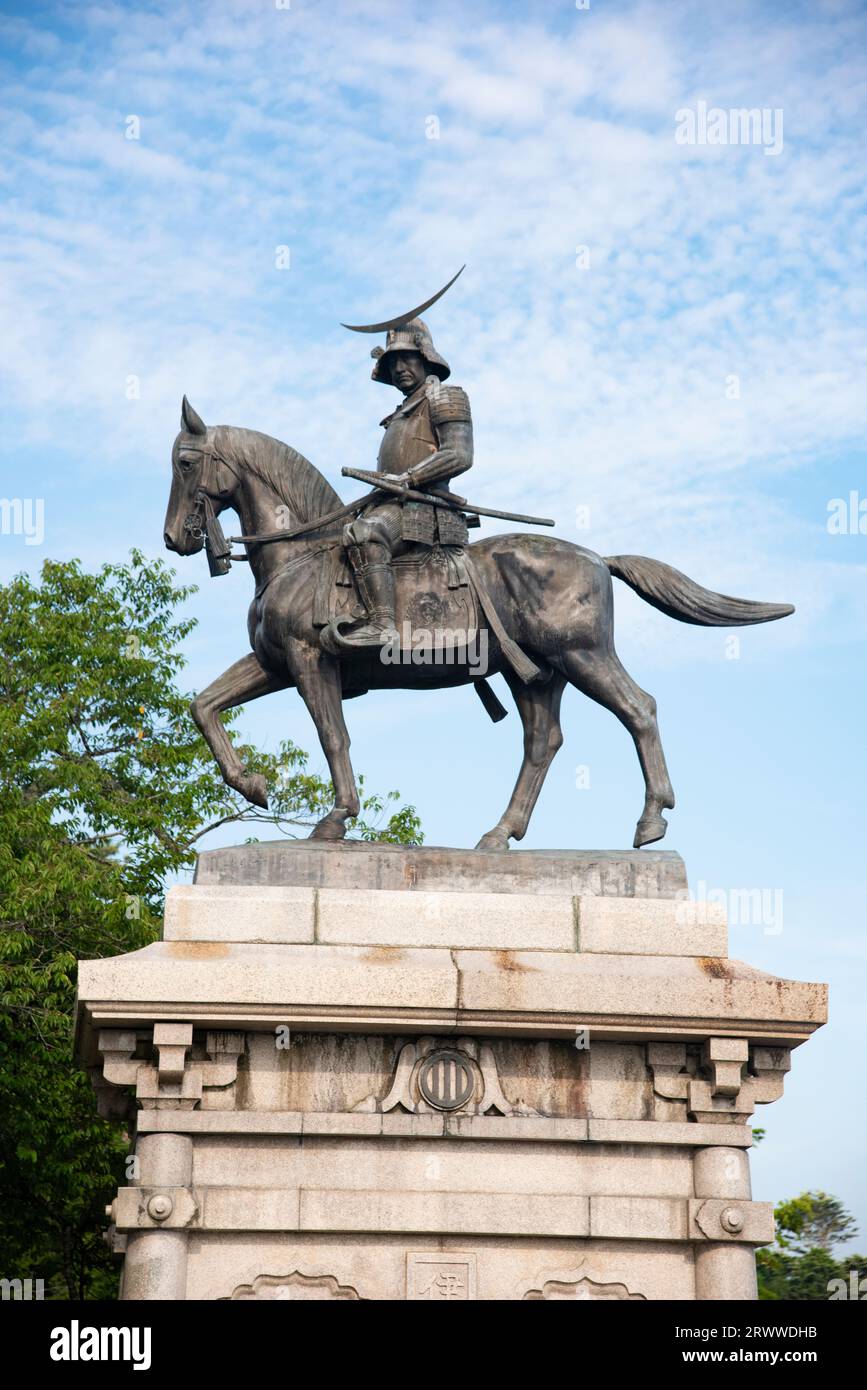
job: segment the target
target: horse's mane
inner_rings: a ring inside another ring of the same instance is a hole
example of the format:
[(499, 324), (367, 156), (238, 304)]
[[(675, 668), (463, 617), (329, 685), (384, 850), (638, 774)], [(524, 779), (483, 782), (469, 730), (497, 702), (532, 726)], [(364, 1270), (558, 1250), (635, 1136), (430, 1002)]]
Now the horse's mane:
[(238, 427), (220, 426), (215, 430), (215, 446), (217, 453), (243, 463), (281, 499), (301, 524), (311, 521), (340, 506), (341, 499), (325, 478), (306, 457), (282, 442), (259, 432)]

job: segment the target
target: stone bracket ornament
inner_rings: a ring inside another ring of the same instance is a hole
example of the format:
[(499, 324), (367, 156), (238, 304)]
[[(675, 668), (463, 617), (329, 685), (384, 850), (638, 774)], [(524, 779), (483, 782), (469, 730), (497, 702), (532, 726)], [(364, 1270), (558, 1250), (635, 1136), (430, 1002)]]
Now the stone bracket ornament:
[(484, 1115), (493, 1110), (503, 1116), (538, 1116), (538, 1111), (519, 1101), (514, 1103), (508, 1100), (502, 1090), (492, 1045), (469, 1038), (460, 1038), (453, 1042), (446, 1038), (428, 1036), (403, 1046), (399, 1053), (390, 1089), (381, 1101), (371, 1095), (354, 1107), (355, 1111), (389, 1112), (400, 1108), (410, 1113), (453, 1113)]
[(690, 1239), (737, 1242), (758, 1245), (768, 1244), (773, 1241), (775, 1229), (772, 1204), (725, 1198), (689, 1200)]
[(740, 1091), (744, 1077), (744, 1066), (749, 1062), (749, 1046), (747, 1040), (736, 1038), (711, 1038), (706, 1041), (702, 1050), (702, 1064), (705, 1071), (710, 1075), (712, 1095), (736, 1098)]
[[(113, 1257), (122, 1257), (126, 1254), (128, 1242), (128, 1236), (126, 1232), (118, 1232), (116, 1225), (112, 1222), (103, 1233), (104, 1241)], [(113, 1204), (106, 1208), (107, 1215), (111, 1216), (113, 1209)]]
[(98, 1092), (100, 1113), (109, 1117), (119, 1117), (128, 1112), (130, 1098), (118, 1096), (117, 1088), (134, 1088), (135, 1100), (142, 1109), (180, 1110), (233, 1108), (238, 1059), (244, 1050), (244, 1034), (209, 1030), (205, 1036), (204, 1057), (193, 1057), (193, 1025), (188, 1023), (155, 1023), (148, 1047), (151, 1057), (135, 1057), (140, 1041), (136, 1031), (109, 1029), (99, 1031), (98, 1048), (103, 1060), (102, 1070), (95, 1069), (91, 1079)]
[(684, 1043), (649, 1043), (647, 1049), (648, 1066), (653, 1077), (653, 1092), (659, 1100), (683, 1103), (686, 1119), (702, 1123), (746, 1123), (757, 1104), (767, 1104), (779, 1099), (783, 1092), (785, 1074), (790, 1068), (790, 1047), (751, 1046), (746, 1039), (713, 1037), (706, 1040), (700, 1050)]
[(118, 1232), (147, 1228), (183, 1229), (201, 1224), (201, 1206), (193, 1191), (186, 1187), (142, 1187), (121, 1187), (108, 1212)]

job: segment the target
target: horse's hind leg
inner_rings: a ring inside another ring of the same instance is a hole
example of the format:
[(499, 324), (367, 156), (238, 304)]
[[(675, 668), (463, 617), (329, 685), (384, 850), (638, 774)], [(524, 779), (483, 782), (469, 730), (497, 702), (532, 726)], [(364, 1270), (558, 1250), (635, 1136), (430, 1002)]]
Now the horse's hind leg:
[(644, 809), (636, 828), (633, 847), (637, 848), (663, 838), (668, 824), (661, 813), (663, 808), (673, 808), (675, 801), (658, 730), (655, 699), (638, 686), (625, 670), (613, 649), (606, 650), (577, 650), (561, 653), (560, 662), (572, 684), (615, 714), (628, 729), (634, 740), (645, 782), (646, 793)]
[(563, 742), (559, 719), (560, 702), (566, 681), (563, 676), (555, 671), (545, 685), (526, 685), (508, 671), (503, 673), (512, 691), (522, 721), (524, 734), (524, 753), (522, 765), (507, 809), (498, 824), (481, 839), (475, 848), (483, 850), (507, 850), (510, 837), (519, 840), (523, 838), (550, 764)]
[(258, 774), (249, 774), (239, 758), (219, 717), (222, 712), (261, 696), (288, 687), (289, 679), (276, 677), (264, 669), (254, 654), (250, 653), (235, 663), (198, 695), (191, 705), (191, 714), (215, 757), (225, 782), (245, 796), (247, 800), (266, 809), (268, 805), (265, 778)]

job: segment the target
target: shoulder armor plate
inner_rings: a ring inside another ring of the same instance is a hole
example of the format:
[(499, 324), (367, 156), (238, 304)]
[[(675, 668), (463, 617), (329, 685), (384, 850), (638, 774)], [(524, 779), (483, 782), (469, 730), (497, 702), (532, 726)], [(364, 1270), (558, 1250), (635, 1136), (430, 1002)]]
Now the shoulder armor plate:
[(458, 386), (442, 384), (436, 377), (428, 377), (426, 385), (426, 392), (430, 405), (431, 422), (435, 425), (453, 421), (471, 422), (471, 413), (469, 400), (465, 391)]

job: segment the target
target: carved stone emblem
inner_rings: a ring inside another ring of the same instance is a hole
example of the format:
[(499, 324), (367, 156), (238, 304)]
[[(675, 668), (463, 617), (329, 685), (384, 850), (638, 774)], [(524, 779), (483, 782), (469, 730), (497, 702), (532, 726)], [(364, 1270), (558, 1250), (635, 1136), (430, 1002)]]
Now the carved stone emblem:
[(470, 1059), (456, 1050), (442, 1049), (430, 1053), (423, 1061), (418, 1074), (419, 1089), (426, 1102), (437, 1109), (451, 1111), (459, 1108), (471, 1098), (475, 1089), (475, 1075)]
[(369, 1096), (353, 1108), (357, 1111), (378, 1111), (384, 1114), (401, 1107), (407, 1113), (456, 1112), (483, 1115), (493, 1111), (503, 1116), (538, 1115), (536, 1110), (520, 1101), (512, 1102), (503, 1094), (493, 1049), (490, 1044), (470, 1038), (458, 1038), (452, 1046), (444, 1047), (442, 1039), (428, 1035), (401, 1047), (390, 1088), (384, 1098)]
[(407, 1253), (407, 1301), (440, 1301), (475, 1300), (477, 1283), (476, 1256), (472, 1253)]

